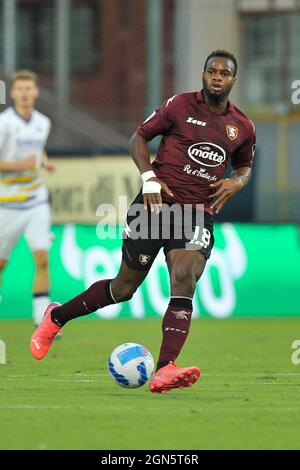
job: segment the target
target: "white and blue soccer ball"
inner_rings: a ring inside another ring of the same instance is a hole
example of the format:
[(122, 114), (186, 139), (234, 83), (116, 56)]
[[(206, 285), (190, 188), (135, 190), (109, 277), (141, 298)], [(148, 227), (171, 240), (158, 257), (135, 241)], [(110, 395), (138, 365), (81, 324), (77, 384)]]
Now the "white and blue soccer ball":
[(108, 363), (108, 370), (114, 381), (119, 385), (125, 388), (137, 388), (142, 386), (152, 377), (154, 370), (154, 362), (151, 353), (142, 345), (134, 343), (125, 343), (115, 348), (110, 355)]

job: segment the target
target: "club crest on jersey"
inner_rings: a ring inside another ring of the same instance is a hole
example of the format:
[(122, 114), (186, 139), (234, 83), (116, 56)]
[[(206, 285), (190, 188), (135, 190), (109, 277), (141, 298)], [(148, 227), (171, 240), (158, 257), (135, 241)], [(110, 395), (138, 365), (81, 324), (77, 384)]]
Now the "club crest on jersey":
[(236, 140), (236, 139), (238, 135), (238, 128), (236, 126), (230, 125), (226, 125), (226, 131), (228, 138), (232, 141)]
[(139, 256), (139, 260), (140, 264), (145, 265), (150, 261), (151, 257), (150, 255), (144, 254), (140, 254)]

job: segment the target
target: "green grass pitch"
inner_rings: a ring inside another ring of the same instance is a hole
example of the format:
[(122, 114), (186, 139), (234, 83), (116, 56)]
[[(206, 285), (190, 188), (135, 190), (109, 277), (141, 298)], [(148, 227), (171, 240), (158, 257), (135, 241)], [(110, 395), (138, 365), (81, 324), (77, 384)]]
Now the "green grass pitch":
[(182, 366), (199, 365), (202, 372), (199, 382), (189, 389), (171, 391), (165, 395), (152, 395), (146, 386), (135, 390), (125, 390), (114, 384), (107, 372), (107, 357), (113, 348), (126, 341), (141, 342), (157, 357), (161, 334), (160, 320), (119, 320), (113, 321), (81, 320), (66, 325), (63, 338), (55, 343), (45, 360), (39, 362), (32, 359), (28, 347), (32, 326), (30, 321), (0, 321), (0, 337), (6, 341), (8, 363), (0, 366), (0, 449), (176, 449), (300, 449), (300, 365), (293, 365), (291, 361), (293, 340), (300, 339), (299, 318), (289, 319), (231, 319), (223, 321), (203, 319), (193, 321), (190, 336), (178, 362)]

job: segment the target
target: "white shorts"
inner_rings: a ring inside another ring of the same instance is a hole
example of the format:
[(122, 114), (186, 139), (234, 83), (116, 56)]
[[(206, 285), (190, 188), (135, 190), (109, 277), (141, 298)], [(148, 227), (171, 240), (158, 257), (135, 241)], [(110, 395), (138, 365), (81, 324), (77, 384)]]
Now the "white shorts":
[(9, 258), (11, 251), (17, 244), (20, 236), (24, 235), (31, 250), (32, 251), (48, 251), (51, 245), (52, 236), (50, 231), (51, 225), (51, 220), (50, 207), (48, 203), (45, 203), (31, 208), (19, 209), (0, 208), (0, 260), (6, 260)]

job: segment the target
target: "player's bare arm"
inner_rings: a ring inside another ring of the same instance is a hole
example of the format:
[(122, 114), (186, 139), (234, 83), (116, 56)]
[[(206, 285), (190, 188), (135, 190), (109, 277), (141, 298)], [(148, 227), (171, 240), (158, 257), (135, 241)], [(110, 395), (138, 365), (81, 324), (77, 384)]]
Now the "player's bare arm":
[[(129, 144), (129, 149), (135, 164), (140, 171), (141, 175), (147, 172), (153, 172), (152, 167), (150, 161), (150, 153), (145, 138), (135, 132), (130, 139)], [(150, 188), (148, 193), (147, 188), (143, 188), (143, 194), (144, 206), (146, 210), (149, 205), (150, 210), (159, 213), (160, 208), (162, 204), (161, 190), (166, 192), (169, 196), (174, 197), (172, 192), (165, 183), (158, 178), (153, 176), (146, 180), (149, 182), (155, 182), (159, 184), (152, 191)]]
[(208, 197), (211, 199), (216, 199), (211, 206), (211, 209), (215, 211), (218, 214), (222, 209), (226, 202), (230, 199), (246, 185), (249, 181), (252, 173), (251, 168), (247, 167), (241, 167), (232, 171), (230, 178), (222, 179), (215, 183), (210, 184), (210, 187), (216, 191)]
[(46, 169), (50, 173), (55, 171), (56, 169), (56, 165), (52, 162), (49, 159), (47, 154), (45, 150), (43, 151), (42, 162), (42, 167)]
[(31, 155), (29, 156), (23, 160), (14, 162), (10, 162), (0, 161), (0, 171), (4, 172), (19, 171), (30, 170), (35, 168), (36, 163), (36, 159), (35, 155)]

